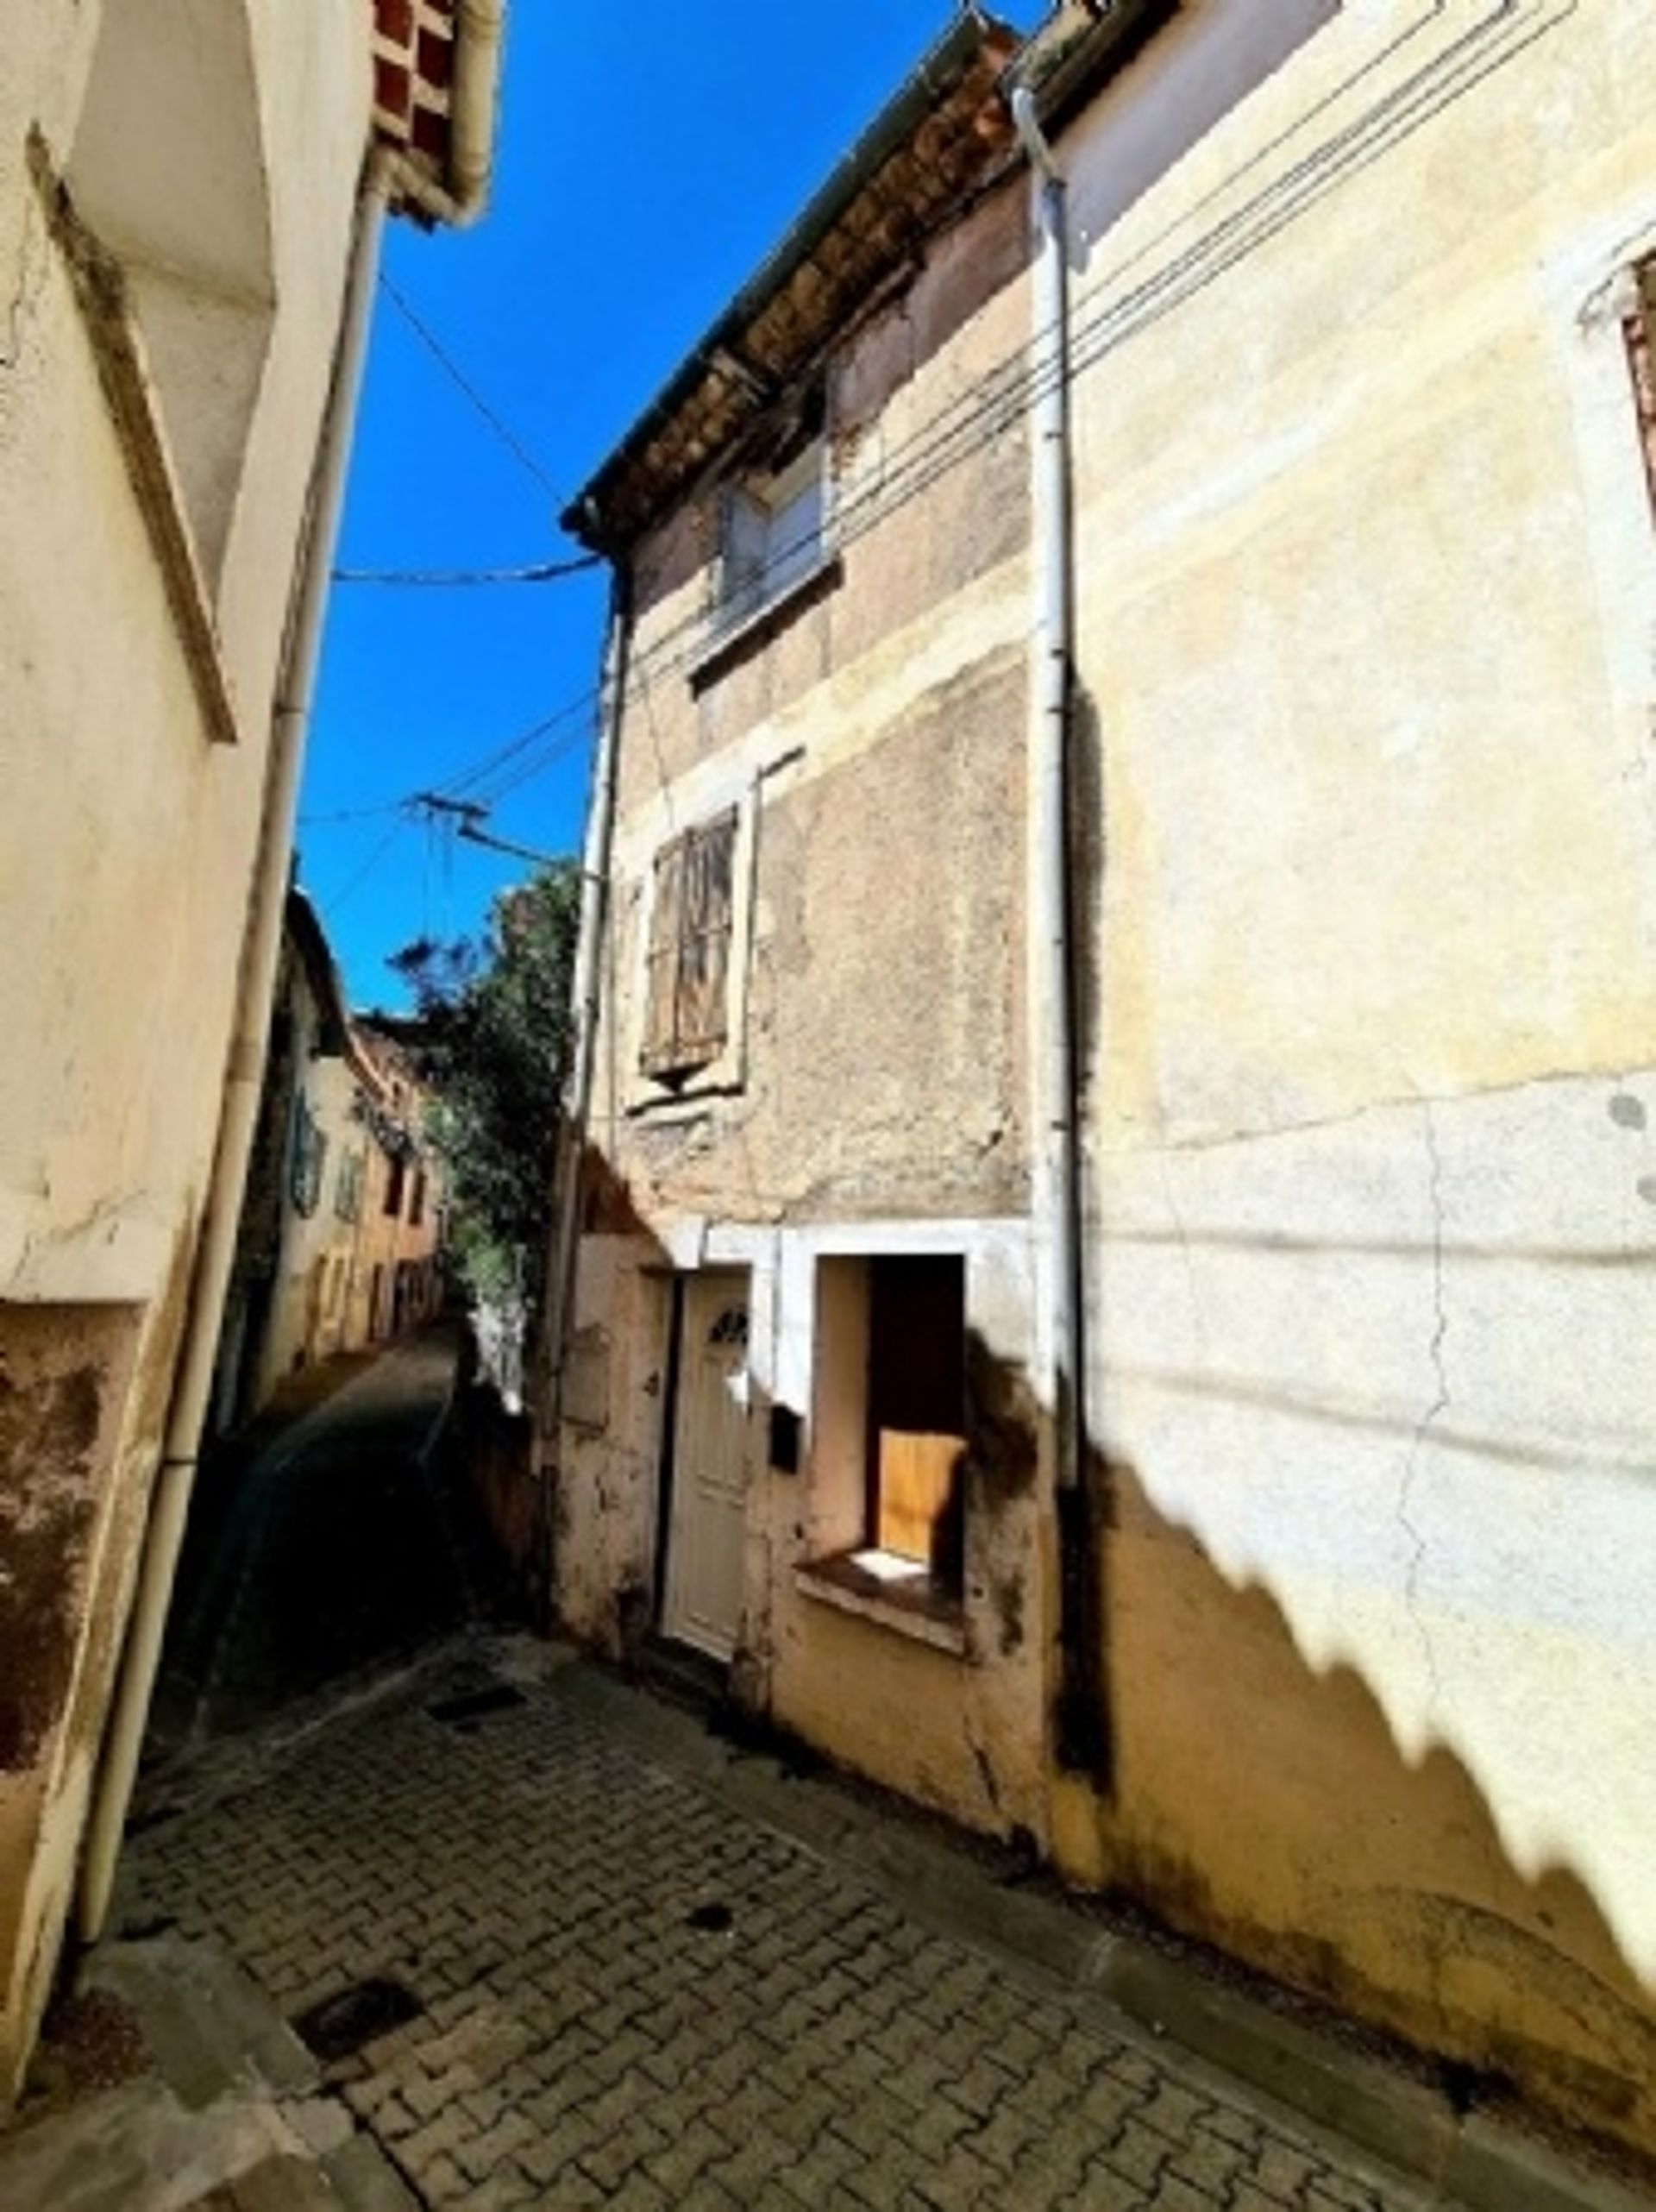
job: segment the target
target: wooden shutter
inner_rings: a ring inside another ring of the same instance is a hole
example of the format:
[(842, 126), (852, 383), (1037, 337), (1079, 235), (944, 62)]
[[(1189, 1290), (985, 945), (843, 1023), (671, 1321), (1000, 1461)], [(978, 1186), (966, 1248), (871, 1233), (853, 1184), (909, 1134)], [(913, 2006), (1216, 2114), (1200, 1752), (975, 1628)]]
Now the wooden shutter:
[(935, 1568), (950, 1515), (957, 1513), (964, 1453), (965, 1343), (964, 1266), (959, 1255), (877, 1256), (869, 1262), (869, 1539), (882, 1549)]
[(726, 999), (731, 928), (736, 814), (733, 810), (687, 837), (681, 927), (675, 1042), (680, 1065), (704, 1065), (719, 1055), (727, 1037)]
[(733, 914), (734, 864), (737, 814), (734, 808), (704, 826), (682, 833), (656, 855), (647, 960), (645, 1025), (641, 1059), (646, 1071), (661, 1076), (693, 1070), (718, 1058), (728, 1036), (727, 996)]
[(643, 1066), (649, 1072), (666, 1071), (675, 1065), (677, 991), (681, 920), (687, 839), (680, 836), (661, 850), (656, 859), (647, 959), (645, 1021), (641, 1058)]

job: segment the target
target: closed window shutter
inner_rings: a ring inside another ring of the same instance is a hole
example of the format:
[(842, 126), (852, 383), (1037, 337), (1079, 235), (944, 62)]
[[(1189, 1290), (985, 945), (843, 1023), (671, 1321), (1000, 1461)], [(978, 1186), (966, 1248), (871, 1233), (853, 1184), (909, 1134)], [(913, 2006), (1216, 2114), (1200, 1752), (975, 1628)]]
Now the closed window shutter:
[(717, 1057), (727, 1039), (726, 991), (732, 916), (732, 883), (736, 817), (734, 810), (687, 838), (680, 946), (676, 1038), (680, 1065), (699, 1065)]
[(656, 856), (648, 949), (645, 1024), (641, 1060), (647, 1071), (660, 1071), (675, 1065), (679, 954), (687, 839), (681, 836), (665, 847)]
[(661, 850), (656, 858), (647, 954), (646, 1007), (641, 1065), (647, 1072), (663, 1077), (699, 1068), (718, 1058), (728, 1036), (727, 996), (732, 925), (734, 858), (737, 816), (734, 808), (699, 829), (685, 833)]

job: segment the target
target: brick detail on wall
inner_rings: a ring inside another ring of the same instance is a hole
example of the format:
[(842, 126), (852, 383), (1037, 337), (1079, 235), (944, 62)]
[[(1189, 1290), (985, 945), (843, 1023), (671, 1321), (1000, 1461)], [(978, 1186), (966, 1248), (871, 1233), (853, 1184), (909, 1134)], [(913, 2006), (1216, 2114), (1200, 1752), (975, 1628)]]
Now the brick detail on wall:
[(374, 127), (381, 139), (415, 155), (440, 173), (447, 154), (455, 32), (454, 0), (374, 0)]

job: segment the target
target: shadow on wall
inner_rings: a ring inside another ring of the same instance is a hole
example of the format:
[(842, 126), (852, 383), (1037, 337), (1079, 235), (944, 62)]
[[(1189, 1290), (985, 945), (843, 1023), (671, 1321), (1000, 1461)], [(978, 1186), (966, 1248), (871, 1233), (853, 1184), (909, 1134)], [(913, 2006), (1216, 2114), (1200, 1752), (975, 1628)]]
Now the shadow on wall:
[[(1374, 1268), (1383, 1310), (1397, 1311), (1402, 1270), (1427, 1280), (1421, 1310), (1441, 1315), (1442, 1286), (1515, 1266), (1559, 1271), (1593, 1300), (1615, 1299), (1625, 1270), (1649, 1268), (1646, 1252), (1614, 1247), (1479, 1246), (1440, 1235), (1315, 1236), (1212, 1233), (1177, 1216), (1165, 1229), (1110, 1227), (1118, 1345), (1105, 1382), (1118, 1421), (1127, 1393), (1141, 1465), (1103, 1464), (1091, 1453), (1113, 1788), (1095, 1800), (1093, 1867), (1069, 1869), (1120, 1888), (1176, 1926), (1258, 1965), (1602, 2134), (1656, 2153), (1656, 2003), (1561, 1833), (1584, 1838), (1596, 1814), (1584, 1802), (1559, 1802), (1545, 1870), (1515, 1864), (1495, 1811), (1518, 1786), (1531, 1810), (1546, 1799), (1545, 1716), (1519, 1709), (1506, 1739), (1534, 1747), (1471, 1765), (1436, 1732), (1412, 1756), (1387, 1716), (1420, 1657), (1406, 1567), (1366, 1587), (1349, 1569), (1340, 1603), (1381, 1617), (1375, 1648), (1401, 1637), (1398, 1681), (1377, 1660), (1352, 1659), (1359, 1626), (1346, 1622), (1338, 1664), (1308, 1658), (1295, 1630), (1293, 1568), (1276, 1588), (1220, 1567), (1208, 1547), (1258, 1522), (1233, 1505), (1243, 1467), (1302, 1504), (1308, 1528), (1325, 1530), (1341, 1505), (1394, 1522), (1395, 1498), (1364, 1487), (1360, 1456), (1422, 1451), (1422, 1402), (1407, 1392), (1388, 1404), (1369, 1366), (1296, 1387), (1258, 1373), (1261, 1317), (1322, 1280), (1318, 1266)], [(1647, 1474), (1647, 1441), (1584, 1417), (1554, 1433), (1528, 1432), (1509, 1401), (1500, 1430), (1445, 1401), (1427, 1418), (1433, 1462), (1421, 1467), (1417, 1511), (1430, 1509), (1442, 1455), (1487, 1467), (1615, 1482)], [(1474, 1668), (1546, 1672), (1547, 1549), (1571, 1540), (1554, 1519), (1527, 1538), (1491, 1527), (1485, 1549), (1521, 1544), (1538, 1616), (1524, 1618), (1521, 1599), (1466, 1643), (1463, 1689)], [(1075, 700), (1070, 796), (1077, 916), (1101, 914), (1108, 820), (1097, 705), (1085, 692)], [(1099, 930), (1076, 929), (1077, 1046), (1082, 1069), (1096, 1067), (1104, 991)], [(1195, 1254), (1216, 1274), (1189, 1317), (1120, 1310), (1127, 1291), (1153, 1291), (1161, 1261), (1194, 1278)], [(1194, 1467), (1213, 1505), (1178, 1514), (1164, 1503)], [(1290, 1508), (1270, 1555), (1291, 1561), (1304, 1549)], [(1228, 1373), (1208, 1335), (1209, 1324), (1233, 1331)], [(1233, 1423), (1276, 1423), (1270, 1435), (1230, 1438)], [(1289, 1461), (1281, 1423), (1303, 1437), (1304, 1461)], [(1472, 1291), (1465, 1311), (1483, 1316), (1491, 1296)]]
[(1473, 1772), (1440, 1742), (1414, 1761), (1402, 1749), (1374, 1690), (1355, 1666), (1308, 1664), (1283, 1608), (1261, 1583), (1228, 1579), (1191, 1529), (1162, 1515), (1132, 1467), (1110, 1465), (1101, 1563), (1115, 1779), (1113, 1800), (1097, 1808), (1102, 1878), (1184, 1932), (1202, 1938), (1472, 2072), (1484, 2096), (1514, 2089), (1572, 2123), (1656, 2153), (1656, 2008), (1591, 1893), (1571, 1867), (1555, 1863), (1532, 1879), (1513, 1864)]

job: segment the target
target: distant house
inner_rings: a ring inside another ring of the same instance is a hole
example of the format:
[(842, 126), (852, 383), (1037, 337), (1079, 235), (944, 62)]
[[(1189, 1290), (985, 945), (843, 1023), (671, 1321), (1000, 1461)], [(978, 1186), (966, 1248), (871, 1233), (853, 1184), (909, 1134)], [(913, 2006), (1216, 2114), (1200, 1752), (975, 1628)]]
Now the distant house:
[(347, 1311), (348, 1342), (352, 1346), (389, 1337), (430, 1317), (441, 1302), (442, 1289), (439, 1262), (446, 1209), (446, 1186), (439, 1159), (431, 1147), (423, 1126), (431, 1103), (406, 1040), (395, 1027), (370, 1016), (354, 1019), (351, 1034), (362, 1079), (358, 1108), (369, 1139), (352, 1285)]
[(260, 1411), (285, 1377), (334, 1354), (363, 1348), (428, 1318), (441, 1300), (439, 1255), (446, 1200), (442, 1166), (423, 1135), (426, 1097), (406, 1050), (387, 1033), (348, 1014), (330, 950), (310, 901), (297, 889), (289, 894), (265, 1080), (216, 1364), (213, 1427), (222, 1434)]
[(585, 489), (568, 519), (618, 579), (588, 865), (572, 1287), (545, 1435), (555, 1583), (566, 1624), (602, 1650), (687, 1649), (736, 1696), (857, 1770), (986, 1832), (1030, 1838), (1059, 1867), (1602, 2131), (1656, 2149), (1656, 1685), (1648, 1627), (1656, 1548), (1656, 1418), (1644, 1353), (1656, 1329), (1656, 860), (1649, 804), (1656, 625), (1656, 146), (1648, 119), (1656, 15), (1634, 1), (1396, 10), (1315, 0), (1193, 0), (1182, 7), (1059, 5), (1028, 42), (965, 10)]
[(82, 1934), (102, 1926), (198, 1442), (258, 1094), (321, 619), (386, 217), (465, 223), (487, 192), (501, 35), (500, 1), (79, 0), (9, 9), (0, 94), (0, 2105), (19, 2083), (77, 1893)]

